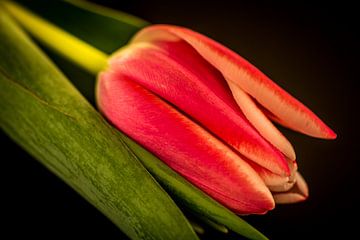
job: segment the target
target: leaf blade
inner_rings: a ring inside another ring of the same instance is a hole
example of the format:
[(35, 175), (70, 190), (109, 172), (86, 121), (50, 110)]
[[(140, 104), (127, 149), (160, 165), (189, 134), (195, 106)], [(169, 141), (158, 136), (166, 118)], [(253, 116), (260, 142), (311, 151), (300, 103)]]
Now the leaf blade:
[(125, 142), (148, 170), (163, 187), (167, 192), (173, 196), (175, 201), (188, 209), (193, 213), (198, 215), (203, 218), (207, 218), (219, 224), (223, 225), (233, 231), (250, 239), (261, 240), (265, 240), (268, 238), (261, 233), (245, 221), (219, 203), (214, 200), (174, 171), (159, 159), (126, 136), (119, 132), (119, 137), (125, 141)]
[(124, 144), (115, 136), (114, 131), (67, 80), (0, 9), (0, 107), (0, 124), (2, 129), (34, 156), (71, 186), (107, 216), (129, 236), (134, 239), (169, 239), (180, 236), (197, 239), (195, 234), (181, 212), (167, 195), (155, 182)]

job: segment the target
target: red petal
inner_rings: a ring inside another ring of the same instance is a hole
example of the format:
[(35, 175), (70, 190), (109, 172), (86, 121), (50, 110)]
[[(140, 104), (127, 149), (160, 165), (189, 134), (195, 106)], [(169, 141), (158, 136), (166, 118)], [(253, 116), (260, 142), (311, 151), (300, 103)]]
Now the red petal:
[(226, 83), (221, 74), (208, 63), (191, 47), (186, 43), (182, 41), (175, 42), (158, 42), (154, 45), (133, 43), (126, 49), (121, 51), (113, 56), (111, 62), (111, 69), (121, 73), (150, 91), (166, 100), (195, 120), (245, 156), (277, 174), (288, 175), (289, 171), (285, 158), (281, 153), (264, 139), (259, 134), (248, 121), (236, 104)]
[(336, 134), (310, 110), (300, 102), (289, 94), (276, 84), (269, 79), (268, 77), (247, 61), (232, 51), (205, 36), (187, 29), (179, 27), (167, 25), (154, 25), (144, 29), (137, 34), (133, 41), (136, 42), (143, 41), (147, 42), (162, 41), (175, 41), (179, 39), (184, 40), (197, 50), (199, 54), (220, 71), (227, 81), (231, 81), (253, 97), (262, 105), (275, 115), (285, 125), (297, 131), (316, 137), (330, 139), (336, 138)]
[(274, 204), (272, 196), (261, 179), (251, 167), (228, 147), (214, 137), (202, 128), (180, 113), (164, 101), (129, 78), (109, 70), (100, 74), (97, 92), (99, 106), (104, 114), (116, 127), (124, 132), (155, 154), (172, 168), (213, 197), (238, 213), (263, 213), (273, 208)]

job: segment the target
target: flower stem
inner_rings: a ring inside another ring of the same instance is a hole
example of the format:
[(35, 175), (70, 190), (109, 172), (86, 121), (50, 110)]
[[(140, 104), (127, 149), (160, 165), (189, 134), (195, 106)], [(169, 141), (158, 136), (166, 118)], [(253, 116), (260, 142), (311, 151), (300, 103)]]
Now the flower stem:
[(14, 2), (6, 1), (2, 3), (5, 8), (20, 24), (24, 28), (34, 37), (40, 42), (63, 56), (82, 68), (95, 75), (107, 66), (108, 55), (90, 45), (78, 38), (61, 29), (55, 25), (32, 13)]

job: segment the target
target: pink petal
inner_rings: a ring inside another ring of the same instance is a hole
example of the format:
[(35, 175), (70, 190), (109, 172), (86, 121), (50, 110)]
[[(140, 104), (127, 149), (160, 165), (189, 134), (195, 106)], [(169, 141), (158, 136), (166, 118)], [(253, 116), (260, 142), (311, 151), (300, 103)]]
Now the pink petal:
[(277, 186), (286, 184), (289, 180), (289, 176), (281, 176), (270, 171), (257, 164), (250, 161), (247, 161), (249, 164), (257, 173), (262, 179), (266, 185), (267, 187), (272, 186)]
[(269, 189), (274, 193), (279, 193), (277, 192), (281, 193), (285, 192), (291, 189), (296, 183), (296, 181), (290, 181), (282, 185), (274, 186), (269, 186)]
[(290, 173), (291, 173), (289, 177), (289, 181), (291, 182), (295, 181), (296, 177), (297, 173), (296, 175), (298, 169), (298, 165), (297, 165), (296, 161), (290, 159), (286, 159), (288, 160), (288, 164), (290, 169)]
[(237, 85), (229, 81), (228, 83), (234, 97), (237, 103), (246, 117), (260, 133), (263, 137), (271, 143), (290, 159), (295, 160), (296, 158), (295, 152), (291, 144), (284, 136), (272, 123), (264, 113), (258, 108), (256, 104), (249, 95), (245, 92)]
[(167, 25), (154, 25), (144, 29), (137, 34), (133, 41), (138, 42), (143, 41), (148, 42), (165, 41), (176, 41), (180, 39), (184, 40), (197, 50), (199, 54), (215, 67), (222, 73), (226, 80), (235, 84), (258, 101), (262, 105), (268, 109), (272, 113), (285, 125), (297, 131), (319, 138), (332, 139), (336, 138), (336, 134), (310, 110), (300, 102), (268, 78), (268, 77), (247, 61), (232, 51), (205, 36), (185, 28)]
[(179, 112), (163, 100), (136, 83), (130, 78), (112, 70), (108, 70), (100, 74), (98, 84), (97, 94), (99, 107), (106, 117), (117, 127), (156, 155), (171, 167), (211, 196), (238, 213), (264, 213), (274, 207), (274, 202), (271, 194), (261, 179), (250, 166), (228, 147), (214, 137), (201, 127)]
[(282, 175), (289, 175), (289, 169), (283, 155), (263, 138), (253, 127), (242, 113), (235, 102), (227, 85), (221, 74), (200, 56), (193, 48), (183, 41), (175, 42), (158, 42), (153, 45), (140, 43), (132, 43), (127, 49), (123, 49), (116, 54), (111, 59), (111, 69), (121, 73), (137, 83), (170, 103), (216, 135), (237, 150), (243, 155), (275, 173)]
[(297, 172), (295, 176), (295, 179), (296, 183), (289, 191), (285, 192), (277, 193), (273, 193), (273, 195), (274, 199), (277, 204), (286, 204), (299, 202), (303, 201), (307, 199), (309, 195), (309, 191), (306, 183), (302, 176)]
[(295, 178), (297, 170), (297, 166), (296, 162), (289, 159), (288, 158), (288, 162), (291, 174), (288, 177), (275, 174), (268, 170), (254, 163), (248, 161), (248, 162), (251, 166), (258, 174), (263, 180), (266, 185), (271, 191), (276, 192), (283, 192), (287, 191), (291, 188), (292, 188), (296, 181)]

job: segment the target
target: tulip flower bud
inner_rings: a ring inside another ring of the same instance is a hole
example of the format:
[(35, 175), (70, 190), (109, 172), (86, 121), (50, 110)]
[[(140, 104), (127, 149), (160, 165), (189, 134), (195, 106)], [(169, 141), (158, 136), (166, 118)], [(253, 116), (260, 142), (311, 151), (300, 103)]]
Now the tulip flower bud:
[(108, 68), (99, 75), (97, 90), (97, 99), (100, 110), (115, 126), (156, 155), (172, 168), (215, 199), (240, 214), (263, 213), (274, 208), (274, 197), (277, 202), (285, 203), (304, 200), (308, 194), (306, 183), (298, 173), (294, 150), (290, 143), (276, 128), (269, 119), (300, 132), (320, 138), (335, 138), (336, 134), (305, 106), (282, 89), (252, 65), (235, 53), (210, 39), (200, 34), (184, 28), (166, 25), (153, 25), (140, 31), (127, 46), (121, 49), (111, 57)]

